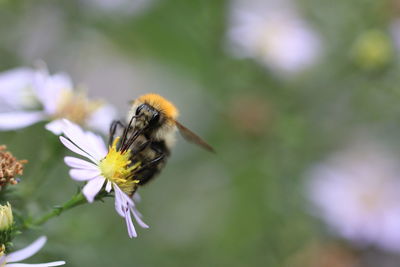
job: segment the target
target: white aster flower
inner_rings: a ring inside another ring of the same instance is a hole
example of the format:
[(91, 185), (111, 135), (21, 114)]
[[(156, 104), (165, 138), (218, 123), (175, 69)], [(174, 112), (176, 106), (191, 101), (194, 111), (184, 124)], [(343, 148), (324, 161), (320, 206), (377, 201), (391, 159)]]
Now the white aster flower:
[(308, 184), (308, 190), (309, 196), (316, 208), (316, 213), (341, 236), (361, 246), (375, 245), (389, 251), (400, 252), (400, 171), (399, 164), (394, 161), (395, 157), (381, 148), (365, 144), (359, 147), (351, 147), (347, 150), (335, 154), (325, 162), (317, 165), (310, 171), (310, 180)]
[(73, 157), (65, 157), (65, 163), (72, 168), (70, 171), (71, 178), (78, 181), (87, 181), (87, 183), (83, 188), (82, 192), (89, 202), (93, 202), (96, 196), (102, 189), (104, 185), (107, 192), (114, 191), (115, 195), (115, 208), (118, 214), (126, 220), (129, 237), (136, 237), (137, 235), (132, 222), (131, 212), (139, 225), (144, 228), (149, 228), (141, 219), (141, 215), (137, 210), (131, 197), (127, 196), (133, 194), (137, 187), (137, 181), (133, 175), (139, 164), (131, 166), (130, 155), (130, 150), (121, 150), (116, 147), (120, 138), (116, 138), (113, 144), (108, 150), (102, 138), (90, 132), (85, 132), (78, 126), (64, 119), (63, 133), (66, 137), (60, 136), (61, 142), (70, 150), (90, 160), (92, 162)]
[[(111, 122), (114, 118), (116, 113), (113, 107), (107, 105), (100, 101), (92, 101), (87, 98), (85, 93), (81, 91), (73, 90), (73, 86), (69, 77), (64, 74), (49, 75), (46, 70), (37, 70), (33, 72), (23, 69), (16, 73), (6, 74), (8, 78), (2, 85), (0, 78), (0, 93), (1, 102), (14, 103), (23, 94), (26, 87), (30, 87), (34, 97), (42, 107), (41, 109), (29, 109), (22, 105), (14, 105), (13, 109), (1, 112), (0, 115), (0, 130), (13, 130), (23, 128), (31, 125), (40, 121), (50, 121), (45, 128), (56, 134), (61, 134), (62, 118), (66, 118), (79, 124), (106, 133)], [(2, 89), (1, 85), (5, 88), (12, 88), (14, 89)], [(4, 94), (1, 94), (2, 90), (4, 90)]]
[(284, 5), (285, 1), (277, 5), (274, 1), (258, 0), (232, 0), (228, 34), (229, 46), (235, 56), (242, 58), (253, 58), (277, 73), (286, 74), (294, 74), (299, 72), (313, 64), (316, 60), (320, 52), (320, 41), (315, 31), (297, 13), (295, 9), (290, 6), (290, 4)]
[(33, 87), (34, 80), (35, 70), (28, 68), (17, 68), (11, 70), (0, 73), (0, 112), (2, 112), (19, 109), (28, 109), (36, 107), (38, 104), (34, 96)]
[(65, 265), (65, 261), (59, 261), (44, 263), (37, 264), (33, 264), (17, 263), (20, 261), (27, 259), (35, 254), (43, 247), (47, 240), (45, 236), (42, 236), (30, 245), (23, 249), (7, 254), (0, 252), (0, 266), (2, 267), (6, 266), (7, 267), (27, 267), (29, 266), (46, 267)]

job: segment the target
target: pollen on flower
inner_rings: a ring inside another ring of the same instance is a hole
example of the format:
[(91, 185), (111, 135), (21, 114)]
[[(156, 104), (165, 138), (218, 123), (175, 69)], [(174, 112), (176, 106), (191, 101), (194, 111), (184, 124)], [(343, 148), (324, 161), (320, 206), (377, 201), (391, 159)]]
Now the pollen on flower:
[(6, 146), (2, 145), (1, 147), (0, 145), (0, 190), (4, 187), (9, 184), (14, 185), (18, 183), (18, 181), (16, 177), (18, 175), (22, 175), (23, 173), (23, 165), (27, 163), (27, 160), (17, 160), (10, 152), (6, 151)]
[(136, 190), (139, 181), (135, 178), (134, 171), (139, 167), (140, 163), (132, 165), (130, 160), (131, 154), (130, 150), (121, 151), (117, 148), (117, 144), (120, 138), (118, 136), (114, 141), (112, 145), (109, 149), (108, 153), (105, 158), (101, 161), (99, 165), (102, 175), (108, 180), (117, 184), (120, 189), (127, 194), (130, 195)]
[(59, 103), (58, 103), (56, 112), (54, 116), (56, 118), (65, 118), (76, 123), (80, 125), (84, 125), (86, 121), (90, 116), (93, 113), (103, 105), (102, 101), (93, 101), (88, 99), (86, 93), (81, 91), (82, 92), (76, 92), (64, 90), (61, 95)]

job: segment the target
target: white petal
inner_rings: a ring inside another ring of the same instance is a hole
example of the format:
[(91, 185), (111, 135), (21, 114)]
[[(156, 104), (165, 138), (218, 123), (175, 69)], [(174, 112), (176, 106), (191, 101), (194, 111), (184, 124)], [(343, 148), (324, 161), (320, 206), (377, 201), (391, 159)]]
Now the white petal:
[(137, 222), (142, 228), (146, 228), (146, 229), (150, 227), (145, 223), (142, 221), (140, 213), (138, 213), (138, 212), (135, 208), (131, 208), (131, 211), (134, 216), (134, 217)]
[(29, 126), (38, 122), (45, 119), (45, 114), (42, 112), (36, 111), (28, 112), (20, 111), (16, 111), (14, 112), (4, 113), (0, 113), (0, 130), (13, 130), (23, 128)]
[(62, 136), (59, 137), (59, 138), (62, 143), (69, 149), (74, 152), (89, 159), (97, 165), (98, 163), (98, 161), (86, 152), (81, 149), (74, 144), (69, 140)]
[(93, 202), (96, 195), (98, 194), (102, 187), (105, 181), (105, 178), (101, 176), (91, 180), (86, 184), (82, 190), (82, 192), (85, 196), (87, 198), (88, 202), (92, 203)]
[(109, 129), (112, 122), (117, 116), (117, 112), (115, 108), (113, 106), (109, 105), (104, 105), (104, 106), (96, 110), (91, 116), (87, 122), (88, 127), (89, 127), (98, 131), (104, 134), (108, 134), (109, 133)]
[(112, 184), (109, 180), (106, 185), (106, 191), (109, 192), (112, 190)]
[(125, 215), (124, 210), (128, 209), (127, 208), (126, 202), (124, 202), (122, 195), (121, 197), (121, 192), (114, 189), (115, 193), (115, 209), (118, 214), (122, 217), (126, 216)]
[(78, 169), (71, 169), (69, 172), (71, 178), (77, 181), (87, 181), (93, 179), (97, 177), (101, 174), (99, 170)]
[(64, 124), (63, 131), (64, 135), (81, 149), (85, 151), (95, 158), (97, 159), (96, 155), (87, 139), (88, 139), (88, 135), (85, 134), (81, 127), (74, 123), (66, 119), (62, 119), (62, 120)]
[(41, 236), (35, 241), (31, 244), (25, 248), (11, 253), (6, 256), (6, 262), (13, 262), (20, 261), (26, 259), (30, 257), (36, 253), (43, 247), (47, 240), (46, 236)]
[(125, 205), (130, 206), (134, 206), (134, 203), (132, 199), (125, 193), (120, 189), (116, 183), (113, 183), (113, 187), (115, 192), (117, 193), (117, 191), (121, 199), (122, 202), (123, 200), (123, 203), (128, 203)]
[(32, 94), (33, 93), (31, 89), (33, 80), (33, 76), (34, 72), (33, 69), (27, 68), (17, 68), (4, 72), (0, 73), (0, 110), (1, 112), (13, 110), (19, 110), (31, 107), (33, 107), (35, 100)]
[(36, 264), (30, 264), (18, 263), (6, 264), (6, 267), (29, 267), (33, 266), (40, 267), (49, 267), (56, 266), (65, 265), (65, 261), (57, 261), (53, 262), (44, 263)]
[(6, 261), (6, 255), (2, 254), (4, 255), (0, 257), (0, 266), (3, 266)]
[(95, 170), (99, 170), (99, 167), (96, 165), (87, 161), (77, 158), (68, 156), (64, 158), (64, 162), (70, 167), (80, 169)]
[(35, 71), (33, 79), (33, 87), (37, 97), (42, 103), (42, 97), (46, 95), (45, 86), (44, 86), (47, 79), (49, 75), (47, 69), (41, 69)]
[(54, 114), (56, 111), (63, 91), (71, 91), (72, 86), (72, 82), (68, 76), (64, 74), (49, 75), (47, 70), (40, 70), (35, 73), (34, 88), (37, 96), (43, 105), (45, 109), (48, 114)]
[(94, 158), (97, 160), (102, 160), (100, 159), (104, 158), (105, 154), (99, 154), (97, 149), (93, 147), (93, 143), (99, 141), (97, 140), (89, 140), (94, 137), (90, 134), (88, 135), (77, 125), (65, 119), (63, 119), (64, 124), (63, 131), (64, 135), (69, 139), (81, 149), (89, 154)]
[(63, 123), (62, 120), (55, 120), (45, 125), (45, 128), (50, 131), (56, 135), (60, 135), (62, 132), (63, 127)]
[(141, 211), (140, 213), (136, 207), (135, 205), (134, 209), (136, 216), (140, 217), (138, 218), (143, 218), (143, 214), (142, 216)]
[(128, 233), (128, 234), (130, 238), (137, 237), (137, 234), (134, 226), (132, 220), (130, 213), (130, 212), (129, 208), (126, 212), (125, 210), (125, 219), (127, 227)]
[(107, 154), (108, 152), (108, 149), (102, 137), (93, 133), (89, 131), (86, 132), (87, 139), (92, 148), (96, 150), (96, 152), (102, 160)]

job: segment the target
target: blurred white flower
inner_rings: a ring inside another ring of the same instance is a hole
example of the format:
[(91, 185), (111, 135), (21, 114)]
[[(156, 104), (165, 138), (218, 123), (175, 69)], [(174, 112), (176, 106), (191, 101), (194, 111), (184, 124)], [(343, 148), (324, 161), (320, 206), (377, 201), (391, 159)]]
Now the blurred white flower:
[[(1, 102), (8, 103), (9, 109), (0, 113), (0, 130), (14, 130), (29, 126), (40, 121), (50, 121), (45, 127), (57, 135), (61, 133), (62, 119), (67, 118), (77, 123), (105, 133), (108, 131), (111, 121), (115, 118), (116, 112), (113, 107), (102, 102), (89, 100), (84, 92), (75, 90), (69, 77), (64, 74), (49, 75), (45, 69), (38, 70), (21, 69), (11, 73), (6, 73), (2, 83), (0, 82), (0, 91), (5, 93), (0, 94)], [(42, 105), (42, 109), (31, 109), (23, 104), (12, 104), (24, 99), (23, 95), (26, 93), (28, 87), (28, 94), (31, 92), (38, 103)]]
[(252, 58), (265, 65), (275, 72), (285, 74), (294, 74), (303, 70), (313, 64), (316, 60), (320, 52), (320, 41), (315, 31), (310, 27), (306, 21), (301, 18), (294, 8), (289, 5), (277, 4), (270, 0), (232, 0), (229, 23), (230, 24), (228, 32), (229, 46), (235, 56)]
[(390, 30), (391, 36), (393, 40), (395, 48), (396, 48), (399, 53), (400, 51), (400, 18), (397, 18), (391, 22), (389, 30)]
[(0, 258), (0, 266), (13, 267), (27, 267), (29, 266), (46, 267), (65, 265), (65, 261), (60, 261), (52, 262), (37, 264), (33, 264), (15, 263), (27, 259), (35, 254), (43, 247), (47, 240), (45, 236), (42, 236), (34, 242), (25, 248), (8, 254), (4, 254), (4, 251), (0, 253), (1, 257)]
[(154, 0), (111, 0), (113, 1), (107, 0), (81, 0), (81, 2), (88, 5), (91, 9), (96, 8), (103, 11), (111, 13), (117, 13), (120, 15), (133, 15), (138, 14), (142, 12), (148, 8), (153, 4)]
[(139, 225), (144, 228), (149, 228), (141, 219), (141, 215), (137, 210), (133, 201), (128, 195), (133, 193), (137, 185), (137, 180), (135, 180), (133, 175), (138, 165), (130, 166), (130, 150), (121, 150), (117, 148), (118, 137), (108, 151), (102, 138), (90, 132), (85, 132), (78, 126), (64, 119), (63, 133), (68, 138), (60, 137), (61, 142), (70, 150), (90, 160), (90, 162), (74, 157), (65, 157), (65, 163), (72, 168), (69, 173), (72, 179), (79, 181), (88, 181), (82, 191), (89, 202), (93, 202), (96, 196), (102, 189), (104, 185), (107, 192), (110, 192), (113, 188), (115, 195), (115, 208), (118, 214), (126, 220), (129, 238), (138, 236), (132, 223), (131, 212)]
[(3, 112), (18, 109), (27, 109), (32, 108), (39, 104), (34, 96), (33, 88), (33, 84), (34, 80), (35, 70), (28, 68), (18, 68), (0, 73), (0, 112)]
[(351, 147), (344, 151), (335, 154), (323, 163), (317, 165), (310, 171), (310, 180), (308, 186), (308, 193), (310, 198), (315, 205), (317, 214), (341, 236), (361, 246), (374, 245), (386, 250), (400, 252), (400, 170), (398, 162), (395, 162), (395, 157), (382, 148), (367, 143)]

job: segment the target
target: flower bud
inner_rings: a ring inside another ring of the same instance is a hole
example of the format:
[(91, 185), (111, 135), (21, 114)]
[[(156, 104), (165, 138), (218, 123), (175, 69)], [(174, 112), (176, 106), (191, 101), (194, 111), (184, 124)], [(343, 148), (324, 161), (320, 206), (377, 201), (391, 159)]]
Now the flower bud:
[(11, 206), (8, 202), (7, 205), (0, 205), (0, 231), (4, 231), (10, 229), (13, 224), (13, 216)]
[(376, 30), (370, 30), (361, 34), (357, 39), (352, 49), (352, 53), (353, 59), (358, 66), (366, 70), (374, 70), (383, 67), (388, 64), (393, 57), (393, 47), (390, 38), (388, 34), (382, 31)]

